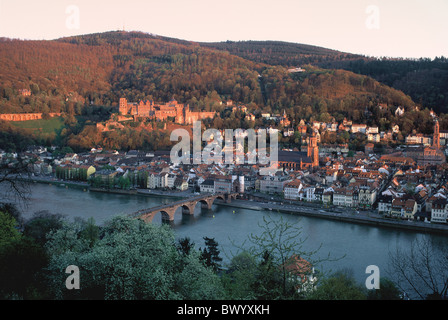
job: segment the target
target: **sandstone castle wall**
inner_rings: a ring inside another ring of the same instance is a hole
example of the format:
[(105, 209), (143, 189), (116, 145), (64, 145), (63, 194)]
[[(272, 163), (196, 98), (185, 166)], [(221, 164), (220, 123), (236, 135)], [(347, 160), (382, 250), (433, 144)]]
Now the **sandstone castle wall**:
[[(0, 120), (11, 121), (20, 121), (37, 120), (42, 119), (42, 113), (19, 113), (15, 114), (0, 114)], [(60, 113), (50, 113), (48, 114), (52, 117), (59, 116), (62, 114)]]

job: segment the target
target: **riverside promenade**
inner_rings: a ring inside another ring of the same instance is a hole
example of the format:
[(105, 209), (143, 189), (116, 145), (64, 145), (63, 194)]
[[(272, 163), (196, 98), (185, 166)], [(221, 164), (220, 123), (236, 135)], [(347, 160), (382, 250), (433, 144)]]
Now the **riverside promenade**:
[(435, 233), (448, 236), (448, 225), (444, 224), (438, 224), (419, 221), (412, 221), (388, 218), (376, 213), (374, 214), (370, 213), (344, 210), (344, 208), (334, 209), (328, 209), (312, 207), (298, 204), (286, 204), (271, 202), (266, 203), (262, 202), (243, 200), (234, 200), (231, 204), (220, 203), (220, 205), (258, 210), (267, 210), (282, 213), (334, 220), (349, 223), (359, 224), (398, 229), (402, 229), (420, 232)]
[[(255, 210), (259, 211), (264, 210), (289, 214), (327, 219), (350, 223), (405, 230), (427, 233), (434, 233), (448, 236), (448, 224), (440, 224), (418, 221), (412, 221), (387, 218), (373, 211), (359, 211), (349, 208), (340, 208), (336, 207), (328, 208), (321, 207), (316, 205), (312, 206), (301, 203), (286, 203), (282, 201), (262, 200), (258, 201), (254, 200), (245, 200), (237, 199), (229, 203), (220, 203), (219, 205)], [(137, 189), (134, 194), (145, 196), (155, 196), (180, 199), (193, 197), (195, 194), (190, 190), (181, 191), (171, 190), (159, 190)], [(61, 181), (54, 179), (41, 179), (34, 177), (29, 181), (43, 183), (60, 184), (81, 187), (88, 189), (88, 184), (84, 183)]]
[[(236, 199), (229, 203), (221, 203), (218, 205), (255, 210), (264, 210), (283, 213), (334, 220), (343, 222), (367, 225), (413, 231), (428, 233), (434, 233), (448, 236), (448, 224), (438, 224), (420, 221), (412, 221), (397, 219), (387, 218), (373, 211), (359, 211), (349, 208), (341, 208), (335, 207), (327, 209), (323, 207), (306, 205), (301, 203), (285, 203), (281, 201), (270, 200), (261, 201)], [(179, 198), (192, 197), (193, 193), (190, 191), (164, 191), (140, 189), (138, 193), (147, 195)]]

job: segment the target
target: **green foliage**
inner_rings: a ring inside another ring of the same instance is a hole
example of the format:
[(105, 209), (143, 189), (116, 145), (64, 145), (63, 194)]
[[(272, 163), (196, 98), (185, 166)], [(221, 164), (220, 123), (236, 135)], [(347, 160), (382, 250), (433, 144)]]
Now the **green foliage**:
[(16, 152), (25, 151), (27, 148), (29, 146), (37, 143), (38, 139), (30, 129), (24, 130), (19, 129), (6, 121), (0, 120), (0, 144), (3, 150), (7, 152)]
[(26, 223), (24, 227), (24, 235), (34, 239), (38, 244), (43, 245), (47, 242), (47, 234), (52, 231), (54, 231), (62, 227), (65, 217), (61, 214), (53, 214), (47, 211), (39, 211), (34, 214)]
[(212, 268), (214, 272), (218, 272), (220, 269), (220, 264), (222, 260), (223, 259), (219, 256), (220, 252), (218, 248), (218, 243), (212, 238), (204, 237), (206, 248), (202, 249), (201, 252), (201, 257), (207, 267), (211, 267)]
[(80, 222), (82, 226), (81, 225), (81, 230), (79, 233), (80, 238), (88, 241), (89, 247), (93, 247), (98, 239), (99, 239), (100, 229), (95, 223), (95, 221), (93, 217), (89, 217), (86, 222), (83, 220)]
[(26, 237), (22, 237), (12, 239), (7, 243), (0, 246), (0, 297), (8, 299), (33, 299), (37, 298), (41, 299), (46, 297), (45, 292), (45, 284), (43, 280), (43, 276), (42, 269), (46, 266), (48, 259), (46, 254), (43, 248), (31, 239)]
[(125, 190), (129, 190), (131, 183), (130, 179), (127, 177), (125, 177), (121, 176), (118, 180), (118, 184), (121, 189)]
[(244, 251), (233, 257), (228, 268), (227, 272), (223, 274), (222, 279), (223, 285), (228, 299), (243, 300), (255, 299), (257, 295), (255, 291), (256, 287), (255, 285), (257, 278), (257, 270), (258, 268), (256, 259), (249, 253)]
[(293, 258), (298, 257), (308, 262), (310, 266), (318, 268), (319, 263), (325, 260), (330, 260), (330, 256), (323, 258), (315, 258), (319, 248), (314, 251), (306, 251), (303, 247), (306, 240), (301, 235), (301, 228), (296, 224), (292, 224), (280, 217), (263, 217), (263, 222), (259, 225), (262, 231), (258, 234), (251, 234), (248, 238), (248, 244), (236, 245), (242, 252), (232, 258), (228, 272), (224, 278), (225, 289), (230, 299), (236, 298), (265, 299), (295, 299), (303, 297), (305, 290), (300, 275), (310, 276), (313, 268), (306, 268), (298, 267), (295, 272), (288, 268)]
[(367, 299), (372, 300), (400, 300), (402, 299), (401, 295), (401, 291), (399, 289), (394, 283), (394, 282), (387, 278), (381, 278), (380, 281), (380, 289), (368, 290), (367, 297)]
[[(47, 245), (51, 258), (48, 269), (50, 285), (54, 290), (53, 294), (58, 298), (123, 299), (215, 299), (220, 297), (220, 281), (211, 269), (205, 267), (201, 262), (199, 252), (193, 250), (187, 255), (179, 253), (176, 247), (172, 230), (165, 226), (157, 226), (140, 221), (122, 217), (117, 217), (109, 221), (101, 230), (99, 239), (92, 245), (85, 239), (79, 236), (75, 226), (67, 225), (62, 229), (52, 233)], [(81, 275), (81, 289), (76, 292), (68, 292), (64, 287), (65, 268), (72, 264), (79, 266)]]
[(38, 292), (43, 292), (43, 287), (41, 270), (47, 264), (47, 257), (43, 248), (32, 239), (24, 236), (16, 229), (16, 219), (7, 213), (0, 212), (0, 299), (24, 299), (43, 298)]
[(177, 248), (180, 253), (184, 255), (189, 255), (192, 250), (193, 250), (195, 245), (191, 240), (189, 237), (185, 237), (178, 240)]
[(357, 283), (350, 272), (346, 270), (341, 270), (328, 277), (321, 280), (319, 284), (315, 290), (308, 293), (306, 297), (311, 300), (364, 300), (367, 298), (366, 293), (366, 289)]
[(0, 211), (0, 247), (11, 241), (15, 240), (20, 238), (20, 234), (16, 227), (17, 225), (16, 219), (7, 213), (3, 212)]

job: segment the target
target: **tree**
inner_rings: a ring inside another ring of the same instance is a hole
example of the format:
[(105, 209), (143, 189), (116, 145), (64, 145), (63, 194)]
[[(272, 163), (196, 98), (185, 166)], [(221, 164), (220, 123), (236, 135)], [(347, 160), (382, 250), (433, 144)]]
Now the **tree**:
[(214, 271), (214, 272), (218, 272), (220, 270), (222, 258), (219, 256), (220, 252), (218, 248), (218, 243), (214, 240), (216, 239), (212, 238), (204, 237), (206, 248), (200, 251), (202, 251), (202, 259), (207, 267), (211, 267)]
[(44, 291), (42, 282), (40, 281), (42, 268), (47, 264), (47, 256), (43, 248), (32, 239), (24, 236), (17, 231), (15, 218), (4, 212), (0, 212), (0, 299), (22, 299), (39, 298)]
[(256, 299), (260, 300), (285, 299), (298, 298), (297, 286), (298, 284), (297, 279), (293, 277), (289, 277), (285, 272), (282, 272), (283, 266), (275, 262), (273, 256), (267, 251), (265, 251), (260, 262), (258, 263), (256, 271), (256, 277), (252, 286)]
[(178, 240), (178, 242), (177, 247), (178, 251), (184, 255), (188, 255), (194, 249), (195, 245), (191, 240), (189, 237), (185, 237)]
[[(31, 172), (30, 167), (28, 162), (19, 156), (12, 162), (8, 163), (7, 161), (3, 161), (0, 165), (0, 185), (4, 185), (7, 191), (8, 192), (4, 195), (9, 198), (14, 198), (21, 203), (26, 202), (30, 193), (30, 188), (29, 183), (26, 179), (31, 176)], [(25, 179), (19, 179), (24, 177)]]
[[(68, 223), (62, 228), (50, 234), (46, 247), (50, 255), (50, 260), (47, 279), (52, 289), (52, 295), (58, 299), (118, 299), (122, 300), (133, 299), (162, 299), (166, 300), (185, 299), (220, 299), (222, 290), (219, 279), (212, 270), (204, 266), (201, 260), (199, 251), (193, 249), (189, 254), (183, 255), (176, 247), (173, 231), (166, 225), (158, 226), (146, 223), (141, 220), (118, 216), (108, 220), (101, 229), (99, 238), (92, 244), (84, 237), (80, 237), (81, 228), (73, 223)], [(81, 276), (81, 289), (71, 291), (65, 290), (65, 268), (69, 265), (75, 265), (79, 267)]]
[(130, 187), (131, 183), (129, 178), (121, 176), (118, 180), (118, 183), (121, 189), (126, 190), (128, 190)]
[(243, 251), (232, 258), (229, 266), (226, 272), (222, 276), (222, 280), (226, 294), (226, 299), (235, 300), (242, 300), (255, 299), (257, 296), (254, 285), (257, 277), (257, 262), (251, 254), (245, 251)]
[(394, 284), (394, 282), (387, 278), (382, 277), (380, 280), (380, 288), (378, 289), (373, 290), (369, 290), (367, 294), (367, 299), (372, 300), (401, 300), (402, 298), (401, 292), (398, 287)]
[(405, 294), (412, 299), (447, 299), (448, 295), (448, 246), (444, 243), (436, 243), (429, 239), (417, 239), (412, 242), (408, 252), (398, 248), (394, 253), (389, 252), (389, 271), (391, 278), (399, 289)]
[(16, 228), (17, 223), (15, 219), (10, 215), (7, 213), (0, 211), (0, 247), (9, 242), (13, 240), (18, 239), (20, 238), (20, 234), (18, 230)]
[(61, 214), (53, 214), (47, 211), (38, 211), (25, 223), (24, 228), (24, 235), (32, 238), (41, 245), (45, 244), (47, 240), (47, 234), (52, 231), (54, 231), (62, 227), (64, 222), (65, 216)]
[(88, 241), (89, 245), (89, 247), (93, 247), (96, 242), (99, 238), (99, 235), (100, 229), (95, 223), (95, 218), (91, 217), (86, 220), (88, 221), (81, 220), (81, 227), (80, 236), (84, 239)]
[[(313, 267), (317, 268), (320, 262), (332, 260), (329, 255), (325, 258), (316, 258), (315, 255), (319, 251), (320, 247), (312, 251), (306, 251), (303, 247), (306, 241), (301, 234), (302, 232), (297, 223), (290, 223), (284, 220), (282, 216), (278, 217), (263, 217), (263, 223), (258, 224), (262, 230), (260, 234), (250, 234), (247, 240), (248, 244), (244, 243), (236, 247), (244, 252), (247, 252), (257, 263), (256, 276), (251, 285), (254, 296), (258, 299), (281, 299), (300, 298), (299, 294), (302, 284), (300, 277), (295, 273), (290, 272), (289, 265), (292, 257), (300, 257), (309, 263)], [(308, 270), (303, 270), (303, 272), (308, 272)]]
[(42, 119), (45, 120), (49, 120), (51, 117), (49, 113), (45, 112), (43, 113), (42, 114)]
[(336, 272), (330, 276), (324, 279), (322, 279), (316, 289), (312, 291), (307, 294), (307, 299), (314, 300), (362, 300), (366, 299), (366, 289), (357, 284), (354, 278), (351, 271), (347, 270), (341, 270)]

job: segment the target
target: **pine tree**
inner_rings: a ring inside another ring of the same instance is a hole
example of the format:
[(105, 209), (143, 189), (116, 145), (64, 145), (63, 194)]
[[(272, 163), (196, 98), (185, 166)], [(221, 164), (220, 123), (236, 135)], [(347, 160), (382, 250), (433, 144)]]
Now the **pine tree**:
[(201, 249), (202, 254), (201, 256), (206, 266), (211, 267), (212, 267), (215, 272), (219, 271), (221, 266), (220, 263), (223, 259), (219, 256), (220, 252), (218, 248), (218, 244), (215, 240), (214, 238), (202, 237), (205, 241), (206, 248), (202, 250)]

